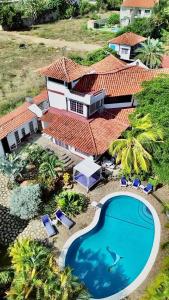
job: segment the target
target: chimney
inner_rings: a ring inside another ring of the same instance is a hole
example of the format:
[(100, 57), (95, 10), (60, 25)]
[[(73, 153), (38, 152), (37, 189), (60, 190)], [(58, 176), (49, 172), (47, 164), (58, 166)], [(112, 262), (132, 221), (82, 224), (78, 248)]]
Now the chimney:
[(26, 98), (25, 96), (25, 101), (29, 103), (33, 103), (33, 97), (27, 96)]

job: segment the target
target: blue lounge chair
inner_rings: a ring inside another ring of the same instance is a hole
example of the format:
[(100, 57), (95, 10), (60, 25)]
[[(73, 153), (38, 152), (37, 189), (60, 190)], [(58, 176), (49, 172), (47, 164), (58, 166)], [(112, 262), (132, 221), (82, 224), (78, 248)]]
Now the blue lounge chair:
[(147, 185), (143, 190), (144, 193), (148, 194), (153, 191), (153, 185), (149, 183)]
[(133, 187), (137, 189), (140, 185), (141, 183), (139, 179), (137, 178), (133, 180)]
[(42, 216), (41, 219), (42, 222), (46, 230), (49, 237), (50, 237), (56, 234), (57, 232), (57, 231), (54, 227), (50, 218), (49, 215), (45, 214), (47, 215)]
[(125, 176), (123, 176), (120, 181), (121, 187), (127, 187), (127, 183), (128, 184)]
[(66, 227), (69, 229), (74, 225), (74, 222), (68, 217), (59, 209), (55, 212), (55, 215), (57, 219), (58, 220)]

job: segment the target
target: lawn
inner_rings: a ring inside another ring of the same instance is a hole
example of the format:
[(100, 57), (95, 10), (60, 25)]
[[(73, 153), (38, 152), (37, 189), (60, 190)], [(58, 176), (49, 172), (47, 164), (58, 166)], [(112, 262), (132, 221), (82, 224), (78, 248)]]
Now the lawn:
[[(54, 60), (63, 55), (62, 50), (47, 47), (41, 44), (26, 45), (26, 48), (20, 48), (18, 43), (13, 40), (7, 40), (0, 36), (0, 101), (0, 116), (11, 110), (17, 105), (24, 101), (25, 96), (32, 95), (36, 95), (39, 91), (45, 84), (44, 78), (40, 77), (35, 71), (37, 69), (50, 63)], [(69, 55), (70, 51), (67, 51), (66, 55)]]
[(32, 30), (24, 32), (22, 33), (25, 34), (32, 35), (45, 38), (66, 40), (67, 41), (72, 41), (88, 43), (94, 44), (96, 43), (100, 45), (105, 45), (106, 42), (111, 39), (114, 35), (112, 32), (106, 32), (98, 30), (88, 30), (87, 27), (87, 23), (88, 19), (86, 18), (80, 18), (82, 19), (77, 19), (61, 20), (57, 22), (48, 24), (44, 24), (35, 26), (33, 26)]

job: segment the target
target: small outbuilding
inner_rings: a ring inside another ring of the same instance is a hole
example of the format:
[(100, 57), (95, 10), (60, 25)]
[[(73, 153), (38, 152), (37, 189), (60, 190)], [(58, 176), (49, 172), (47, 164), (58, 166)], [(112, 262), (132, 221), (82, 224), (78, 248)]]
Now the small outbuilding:
[(102, 169), (101, 166), (87, 159), (86, 159), (84, 160), (83, 160), (79, 163), (73, 168), (73, 180), (81, 185), (87, 189), (87, 191), (92, 187), (98, 182), (101, 180), (101, 173)]

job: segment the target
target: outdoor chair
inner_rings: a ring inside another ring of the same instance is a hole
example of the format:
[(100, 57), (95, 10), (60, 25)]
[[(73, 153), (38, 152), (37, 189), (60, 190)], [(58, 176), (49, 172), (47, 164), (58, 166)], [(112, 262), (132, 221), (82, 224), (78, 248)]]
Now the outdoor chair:
[(57, 231), (53, 225), (51, 220), (48, 214), (47, 214), (43, 216), (42, 215), (41, 220), (45, 228), (48, 235), (48, 237), (50, 237), (56, 234), (57, 232)]
[(127, 183), (128, 184), (125, 176), (123, 176), (120, 181), (121, 188), (122, 187), (127, 187)]
[(147, 185), (143, 190), (144, 193), (148, 194), (152, 192), (153, 190), (153, 185), (149, 183)]
[(133, 180), (133, 187), (137, 189), (140, 185), (141, 183), (139, 179), (137, 178)]
[(65, 212), (62, 212), (59, 208), (55, 213), (56, 219), (60, 221), (66, 228), (70, 229), (74, 224), (74, 222), (68, 217), (63, 213)]

